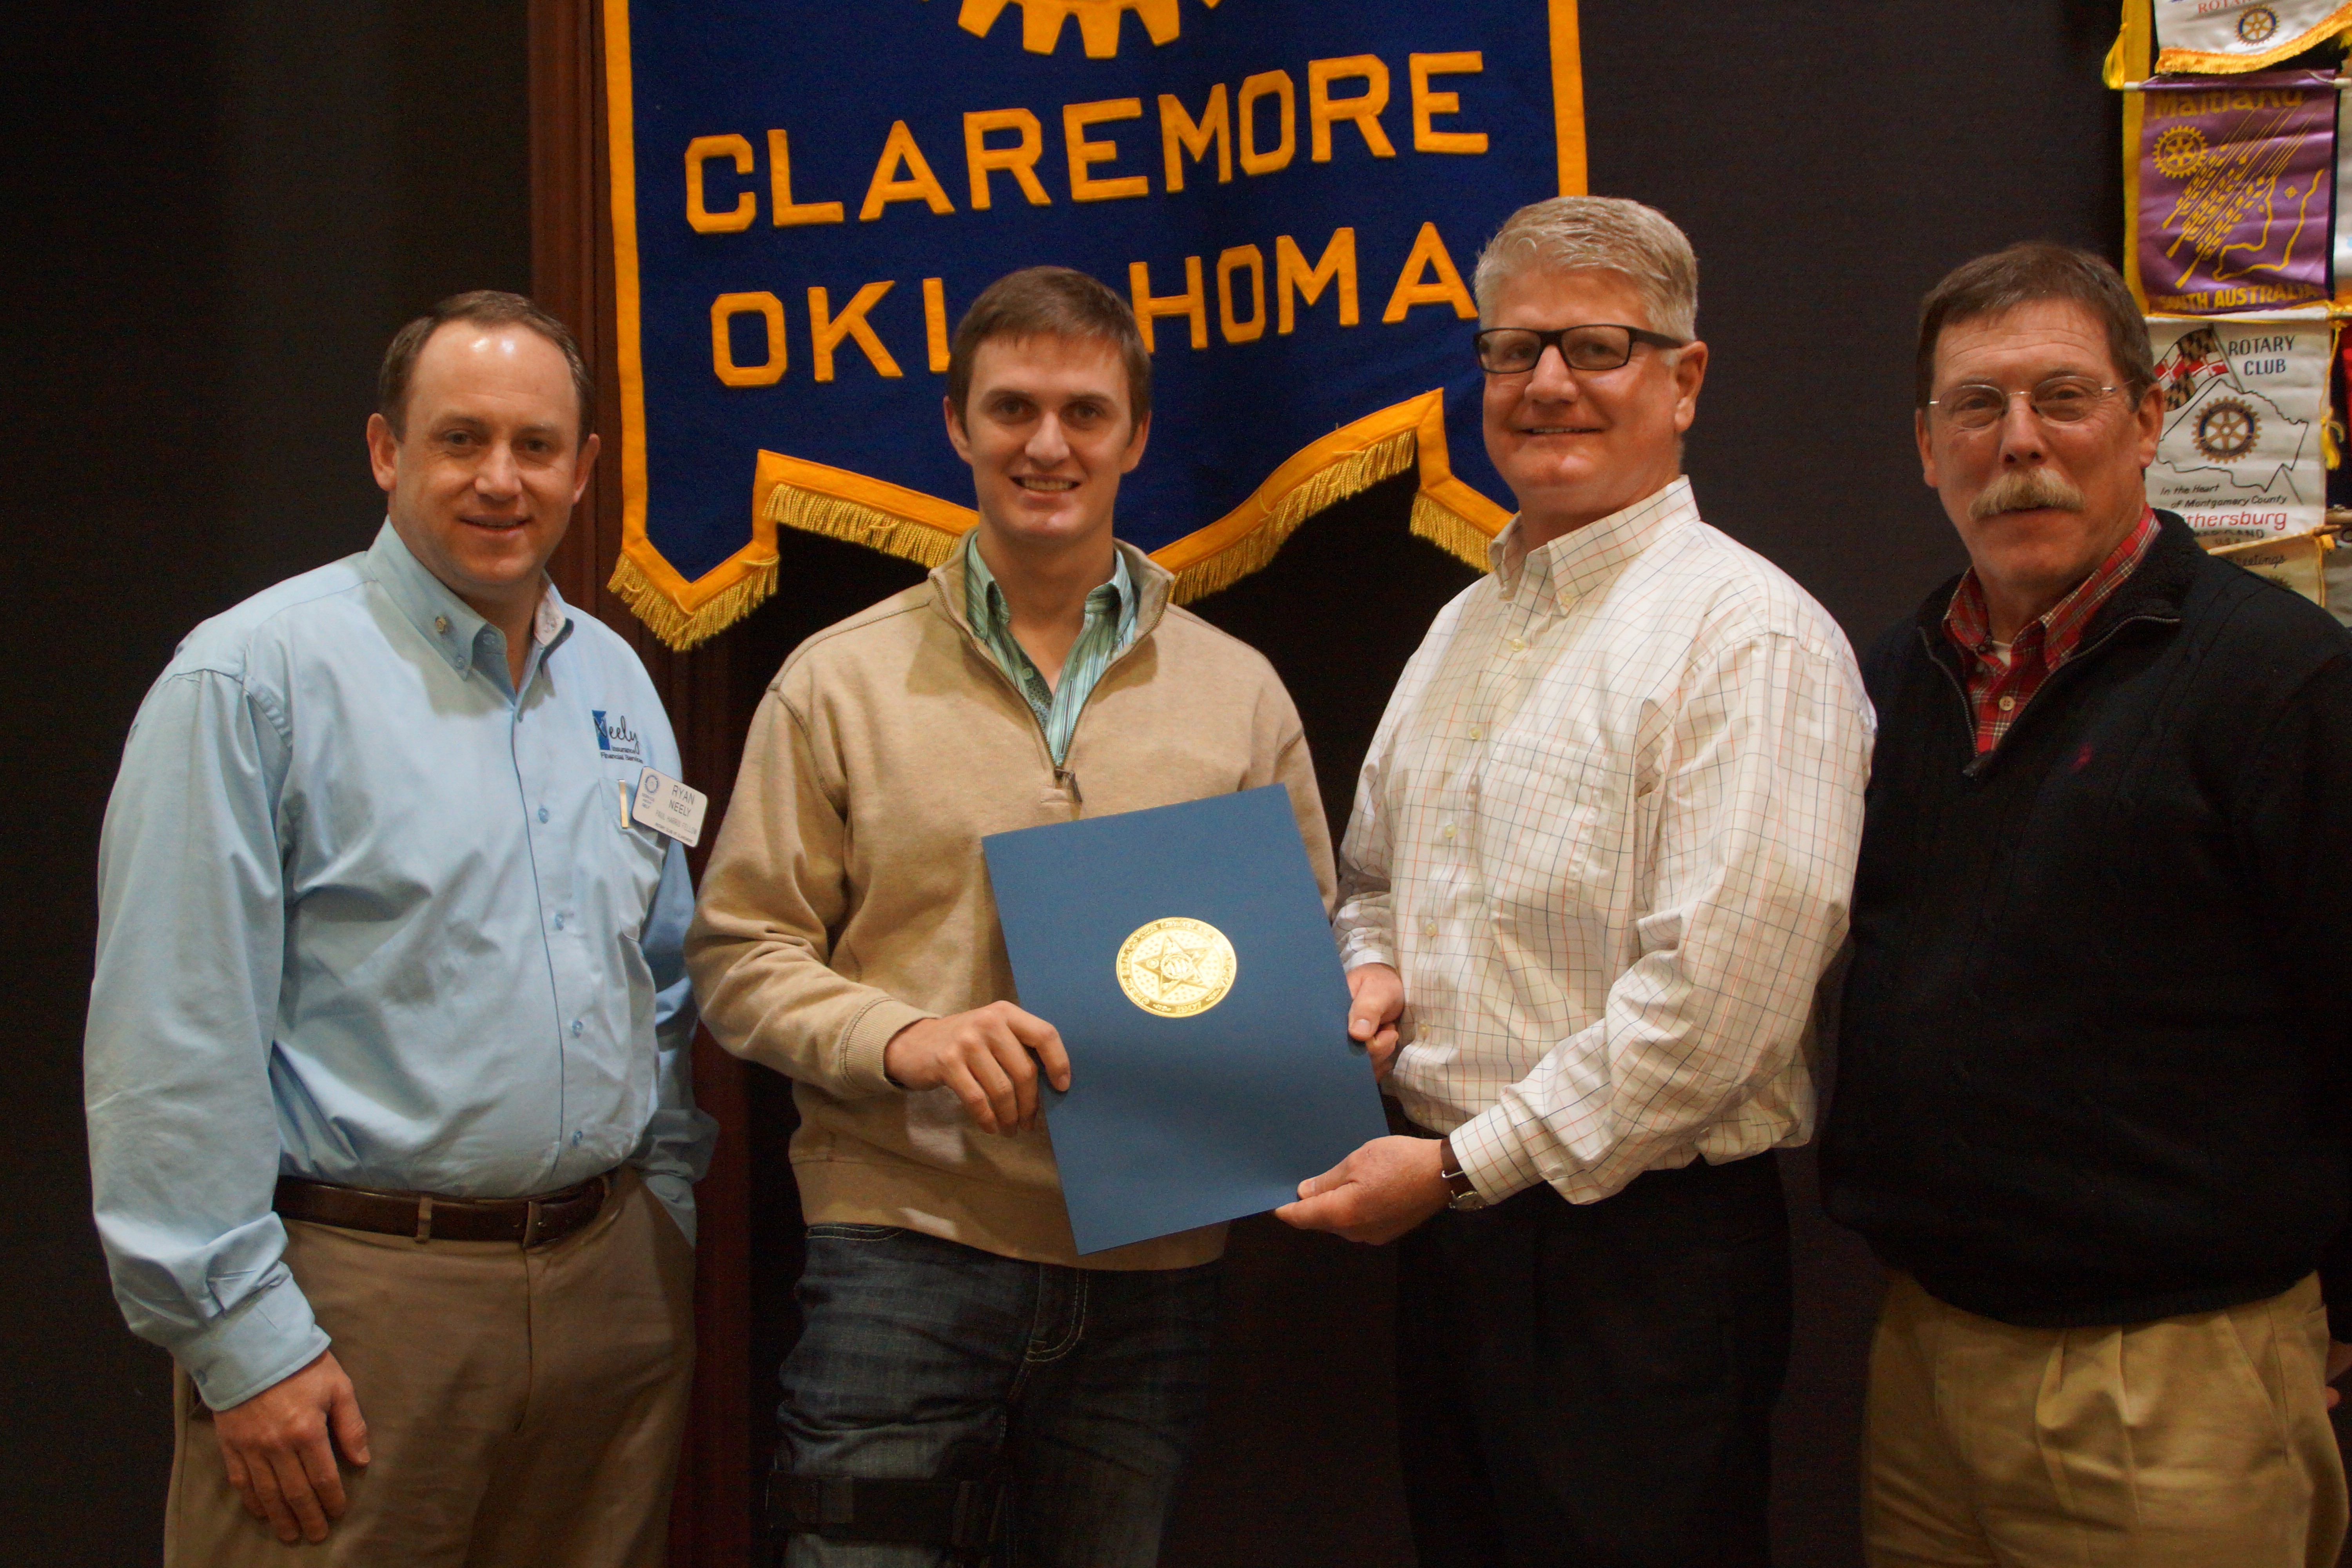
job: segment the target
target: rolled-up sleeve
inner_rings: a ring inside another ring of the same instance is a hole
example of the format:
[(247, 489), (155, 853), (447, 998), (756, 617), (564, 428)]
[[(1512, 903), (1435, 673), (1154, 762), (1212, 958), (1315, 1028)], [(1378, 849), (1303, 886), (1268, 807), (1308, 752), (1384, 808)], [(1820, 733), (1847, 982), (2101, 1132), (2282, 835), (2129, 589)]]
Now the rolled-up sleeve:
[(240, 1403), (303, 1367), (329, 1344), (282, 1258), (286, 1234), (271, 1205), (280, 1153), (269, 1067), (285, 943), (284, 883), (276, 808), (289, 749), (284, 720), (233, 674), (204, 669), (169, 674), (150, 692), (133, 726), (100, 837), (100, 928), (86, 1039), (85, 1082), (95, 1214), (118, 1301), (131, 1330), (173, 1352), (215, 1410)]

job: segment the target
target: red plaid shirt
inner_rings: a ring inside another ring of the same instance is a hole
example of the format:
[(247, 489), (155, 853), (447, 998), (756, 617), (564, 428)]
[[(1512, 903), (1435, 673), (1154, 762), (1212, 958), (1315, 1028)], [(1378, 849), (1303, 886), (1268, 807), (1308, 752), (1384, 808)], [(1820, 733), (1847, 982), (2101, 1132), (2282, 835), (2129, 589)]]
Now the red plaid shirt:
[(1943, 621), (1946, 634), (1961, 653), (1968, 672), (1967, 691), (1976, 720), (1976, 750), (1979, 756), (1993, 750), (2049, 675), (2072, 657), (2093, 615), (2135, 571), (2158, 534), (2158, 525), (2152, 509), (2145, 509), (2137, 525), (2087, 578), (2048, 612), (2016, 633), (2004, 665), (1994, 652), (1984, 594), (1973, 567), (1963, 575)]

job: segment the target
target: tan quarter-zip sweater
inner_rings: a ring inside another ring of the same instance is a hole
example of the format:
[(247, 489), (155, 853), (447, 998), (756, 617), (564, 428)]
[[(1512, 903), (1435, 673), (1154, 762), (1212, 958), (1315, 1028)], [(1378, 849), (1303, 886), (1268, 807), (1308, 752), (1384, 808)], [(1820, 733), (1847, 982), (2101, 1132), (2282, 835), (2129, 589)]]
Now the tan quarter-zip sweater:
[(756, 710), (730, 805), (705, 874), (687, 955), (704, 1018), (723, 1047), (792, 1077), (802, 1122), (791, 1152), (807, 1221), (901, 1226), (1005, 1257), (1101, 1268), (1173, 1268), (1204, 1262), (1222, 1252), (1224, 1226), (1208, 1227), (1082, 1258), (1076, 1254), (1047, 1132), (997, 1136), (978, 1131), (950, 1090), (901, 1091), (883, 1073), (885, 1045), (908, 1024), (1016, 997), (980, 840), (995, 832), (1162, 805), (1278, 783), (1286, 787), (1327, 907), (1334, 889), (1328, 832), (1299, 719), (1283, 685), (1261, 654), (1169, 602), (1170, 574), (1137, 550), (1119, 544), (1140, 598), (1136, 641), (1106, 668), (1083, 709), (1058, 776), (1034, 711), (967, 625), (961, 552), (916, 586), (813, 637), (788, 658)]

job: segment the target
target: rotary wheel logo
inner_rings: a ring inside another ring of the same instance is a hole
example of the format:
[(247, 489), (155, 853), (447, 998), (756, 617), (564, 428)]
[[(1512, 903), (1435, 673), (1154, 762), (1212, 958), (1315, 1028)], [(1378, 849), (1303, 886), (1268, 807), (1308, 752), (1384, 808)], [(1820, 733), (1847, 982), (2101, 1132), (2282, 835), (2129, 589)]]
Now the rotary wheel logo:
[(1116, 977), (1123, 992), (1139, 1008), (1163, 1017), (1186, 1017), (1203, 1013), (1218, 1005), (1231, 990), (1237, 972), (1237, 956), (1229, 940), (1213, 926), (1197, 920), (1176, 917), (1154, 921), (1136, 930), (1123, 942), (1115, 960)]
[[(1139, 16), (1154, 46), (1168, 44), (1180, 35), (1179, 0), (963, 0), (958, 26), (975, 36), (986, 37), (1008, 4), (1019, 4), (1023, 13), (1023, 46), (1029, 53), (1054, 54), (1066, 20), (1076, 16), (1087, 56), (1095, 59), (1117, 57), (1124, 12), (1132, 10)], [(1213, 9), (1220, 0), (1201, 0)]]
[(2253, 447), (2259, 436), (2259, 417), (2249, 405), (2234, 399), (2219, 399), (2208, 405), (2198, 416), (2192, 439), (2198, 449), (2208, 458), (2223, 462), (2242, 456)]
[(2184, 180), (2196, 172), (2207, 157), (2207, 142), (2201, 131), (2194, 126), (2175, 125), (2158, 135), (2152, 153), (2153, 163), (2161, 174), (2173, 180)]
[(2242, 13), (2236, 24), (2237, 37), (2244, 44), (2258, 45), (2269, 40), (2277, 30), (2278, 19), (2275, 12), (2266, 6), (2253, 6)]

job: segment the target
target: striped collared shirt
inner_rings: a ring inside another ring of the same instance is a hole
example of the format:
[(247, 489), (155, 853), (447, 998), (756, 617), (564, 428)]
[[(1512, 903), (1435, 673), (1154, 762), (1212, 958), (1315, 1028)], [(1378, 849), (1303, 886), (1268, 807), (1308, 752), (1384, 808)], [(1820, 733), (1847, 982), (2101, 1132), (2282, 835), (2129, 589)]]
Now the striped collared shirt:
[(965, 548), (966, 613), (968, 622), (1027, 701), (1039, 722), (1056, 769), (1066, 761), (1072, 733), (1087, 697), (1108, 666), (1133, 642), (1136, 634), (1137, 597), (1126, 562), (1115, 550), (1112, 578), (1087, 593), (1082, 629), (1065, 658), (1056, 681), (1048, 682), (1013, 636), (1010, 611), (1002, 590), (982, 559), (976, 528), (967, 537)]
[(1976, 752), (1980, 755), (1992, 751), (2048, 677), (2074, 653), (2092, 616), (2137, 569), (2160, 531), (2153, 510), (2145, 508), (2138, 523), (2089, 576), (2044, 615), (2019, 630), (2003, 655), (1990, 636), (1989, 610), (1977, 573), (1969, 567), (1956, 587), (1944, 621), (1946, 635), (1961, 651), (1968, 665), (1967, 689), (1976, 723)]
[(1392, 1089), (1416, 1123), (1451, 1134), (1464, 1170), (1489, 1200), (1547, 1182), (1573, 1202), (1605, 1198), (1647, 1170), (1741, 1158), (1810, 1136), (1816, 1102), (1805, 1055), (1816, 984), (1845, 934), (1872, 742), (1873, 715), (1847, 641), (1829, 616), (1778, 568), (1702, 522), (1685, 480), (1532, 551), (1514, 521), (1495, 547), (1495, 569), (1443, 611), (1403, 673), (1367, 756), (1342, 852), (1339, 934), (1345, 963), (1390, 963), (1402, 973), (1407, 1005)]

